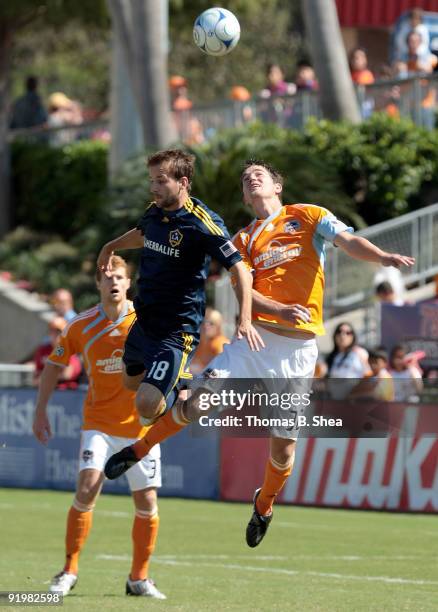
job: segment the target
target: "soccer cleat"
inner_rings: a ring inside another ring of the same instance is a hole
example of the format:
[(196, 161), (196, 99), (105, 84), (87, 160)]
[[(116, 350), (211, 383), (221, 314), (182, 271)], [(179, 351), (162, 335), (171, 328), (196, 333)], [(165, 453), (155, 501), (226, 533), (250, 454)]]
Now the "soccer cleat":
[(272, 511), (269, 515), (263, 516), (258, 513), (256, 506), (256, 501), (262, 488), (257, 488), (254, 494), (253, 501), (253, 513), (246, 529), (246, 541), (249, 547), (255, 547), (263, 540), (273, 516)]
[(155, 584), (151, 579), (139, 580), (133, 581), (128, 577), (126, 584), (126, 595), (137, 596), (142, 596), (154, 598), (159, 599), (168, 599), (165, 595), (158, 590)]
[(63, 596), (68, 595), (70, 591), (74, 588), (77, 582), (77, 576), (63, 571), (54, 576), (49, 587), (49, 592), (61, 594)]
[(124, 474), (127, 470), (134, 466), (139, 460), (135, 454), (132, 446), (128, 446), (111, 456), (106, 463), (104, 469), (105, 476), (109, 479), (112, 480), (117, 478)]

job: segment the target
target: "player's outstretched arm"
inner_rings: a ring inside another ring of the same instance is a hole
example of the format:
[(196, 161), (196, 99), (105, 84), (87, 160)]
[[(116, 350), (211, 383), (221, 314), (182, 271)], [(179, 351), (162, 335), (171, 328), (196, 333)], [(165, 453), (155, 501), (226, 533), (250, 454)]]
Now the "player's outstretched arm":
[(398, 254), (390, 253), (384, 251), (363, 237), (356, 236), (348, 232), (341, 232), (334, 238), (334, 244), (340, 248), (353, 258), (370, 262), (379, 263), (384, 266), (392, 266), (398, 268), (405, 266), (412, 266), (415, 262), (415, 258)]
[(236, 331), (236, 335), (238, 339), (246, 338), (252, 351), (258, 351), (265, 346), (261, 337), (252, 324), (252, 276), (243, 262), (241, 261), (230, 268), (235, 281), (235, 291), (239, 304), (240, 312)]
[(304, 306), (297, 304), (286, 305), (266, 297), (261, 294), (257, 290), (253, 289), (253, 308), (256, 312), (277, 316), (287, 321), (294, 323), (301, 322), (306, 323), (310, 322), (310, 310)]
[(33, 433), (39, 442), (46, 444), (52, 436), (52, 433), (47, 413), (47, 406), (50, 398), (57, 384), (62, 368), (52, 363), (46, 363), (40, 379), (33, 424)]
[(115, 239), (105, 244), (102, 248), (98, 256), (97, 265), (99, 269), (104, 271), (108, 269), (110, 257), (118, 250), (141, 248), (144, 244), (144, 239), (141, 231), (135, 228), (129, 231)]

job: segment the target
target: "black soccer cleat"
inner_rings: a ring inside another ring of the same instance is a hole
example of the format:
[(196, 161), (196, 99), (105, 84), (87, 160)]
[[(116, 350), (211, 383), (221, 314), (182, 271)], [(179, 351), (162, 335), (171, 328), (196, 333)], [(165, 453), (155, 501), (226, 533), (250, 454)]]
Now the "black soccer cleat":
[(253, 548), (259, 545), (266, 533), (273, 516), (272, 511), (269, 515), (263, 516), (258, 513), (256, 506), (256, 501), (262, 488), (257, 488), (254, 494), (253, 501), (253, 513), (246, 529), (246, 541), (249, 547)]
[(135, 454), (132, 446), (128, 446), (111, 456), (106, 463), (104, 469), (104, 474), (108, 479), (113, 480), (119, 477), (136, 464), (139, 460)]

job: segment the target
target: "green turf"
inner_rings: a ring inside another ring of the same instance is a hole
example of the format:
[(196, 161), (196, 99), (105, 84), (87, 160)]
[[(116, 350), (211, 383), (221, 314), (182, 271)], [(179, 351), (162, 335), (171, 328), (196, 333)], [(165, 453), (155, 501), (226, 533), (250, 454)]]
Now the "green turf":
[[(75, 609), (83, 612), (142, 609), (198, 612), (227, 610), (258, 611), (343, 611), (438, 610), (437, 517), (288, 507), (278, 506), (266, 540), (256, 549), (250, 550), (244, 542), (244, 530), (250, 514), (250, 505), (168, 499), (160, 499), (161, 526), (151, 575), (168, 598), (165, 602), (124, 596), (124, 584), (130, 565), (131, 500), (126, 497), (103, 495), (97, 504), (92, 532), (82, 555), (78, 585), (64, 603), (64, 609)], [(0, 590), (46, 590), (48, 578), (62, 568), (65, 517), (72, 498), (70, 493), (0, 489), (0, 496)]]

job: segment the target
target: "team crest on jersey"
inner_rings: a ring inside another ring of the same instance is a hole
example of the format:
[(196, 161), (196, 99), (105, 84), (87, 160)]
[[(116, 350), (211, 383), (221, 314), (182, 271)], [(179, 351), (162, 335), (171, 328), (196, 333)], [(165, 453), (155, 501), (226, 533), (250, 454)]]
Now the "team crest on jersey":
[(54, 352), (56, 356), (61, 357), (64, 355), (64, 348), (62, 346), (58, 345), (57, 345)]
[(83, 461), (86, 462), (90, 461), (93, 457), (94, 454), (92, 450), (87, 449), (83, 451), (82, 456)]
[(291, 220), (287, 222), (286, 222), (284, 226), (284, 231), (287, 233), (293, 234), (299, 230), (301, 226), (298, 220)]
[(169, 241), (171, 246), (174, 247), (178, 246), (181, 242), (183, 238), (183, 235), (178, 228), (174, 230), (172, 230), (169, 234)]

